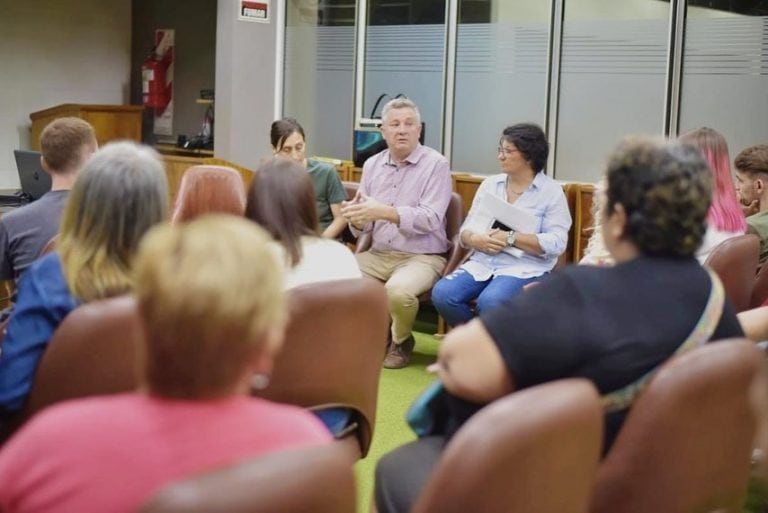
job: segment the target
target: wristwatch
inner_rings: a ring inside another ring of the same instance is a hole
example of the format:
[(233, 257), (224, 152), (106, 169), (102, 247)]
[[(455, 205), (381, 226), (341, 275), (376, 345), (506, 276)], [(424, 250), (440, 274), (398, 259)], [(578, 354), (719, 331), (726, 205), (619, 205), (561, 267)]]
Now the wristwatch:
[(515, 230), (510, 230), (507, 235), (507, 246), (510, 247), (514, 246), (516, 241), (517, 233)]

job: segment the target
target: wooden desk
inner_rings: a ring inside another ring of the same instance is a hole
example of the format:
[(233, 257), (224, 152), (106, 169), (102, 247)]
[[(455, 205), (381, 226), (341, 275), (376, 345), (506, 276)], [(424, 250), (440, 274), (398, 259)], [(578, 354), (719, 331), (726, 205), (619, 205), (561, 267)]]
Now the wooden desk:
[(164, 155), (171, 155), (195, 157), (213, 157), (214, 153), (214, 150), (196, 149), (189, 149), (183, 148), (170, 144), (155, 144), (154, 146), (157, 151)]
[(32, 122), (31, 136), (33, 149), (40, 151), (40, 135), (45, 126), (55, 119), (63, 117), (75, 117), (85, 120), (93, 126), (97, 140), (100, 146), (110, 141), (124, 139), (141, 142), (141, 135), (143, 106), (123, 105), (101, 105), (64, 104), (31, 113), (30, 118)]

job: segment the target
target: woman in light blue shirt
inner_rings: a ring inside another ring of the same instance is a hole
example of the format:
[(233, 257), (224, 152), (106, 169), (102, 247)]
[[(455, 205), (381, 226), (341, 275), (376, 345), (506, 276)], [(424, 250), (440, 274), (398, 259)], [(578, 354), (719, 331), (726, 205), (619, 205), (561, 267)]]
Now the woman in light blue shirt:
[(468, 215), (460, 231), (460, 245), (472, 250), (469, 260), (453, 273), (439, 281), (432, 290), (432, 300), (438, 311), (450, 326), (455, 326), (467, 322), (475, 316), (469, 303), (476, 298), (478, 311), (488, 310), (515, 296), (527, 285), (553, 269), (560, 255), (566, 249), (571, 217), (561, 185), (546, 175), (544, 170), (550, 147), (540, 126), (523, 122), (504, 129), (499, 143), (498, 156), (502, 173), (486, 178), (479, 187)]

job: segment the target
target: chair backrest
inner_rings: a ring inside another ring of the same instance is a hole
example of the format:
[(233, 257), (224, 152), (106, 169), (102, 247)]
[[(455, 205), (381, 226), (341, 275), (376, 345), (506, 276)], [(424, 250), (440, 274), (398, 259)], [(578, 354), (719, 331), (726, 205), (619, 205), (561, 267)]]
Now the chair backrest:
[[(453, 247), (460, 228), (464, 220), (463, 207), (463, 198), (456, 192), (452, 192), (451, 197), (446, 212), (446, 232), (447, 238)], [(370, 249), (372, 240), (370, 232), (362, 235), (358, 238), (355, 252), (359, 253)], [(449, 249), (448, 259), (453, 252), (452, 249)]]
[(613, 446), (598, 470), (598, 477), (591, 513), (632, 513), (649, 512), (680, 513), (717, 511), (740, 512), (749, 477), (750, 457), (756, 418), (751, 401), (752, 388), (761, 370), (761, 353), (752, 343), (745, 340), (712, 342), (666, 362), (631, 409)]
[[(359, 187), (359, 182), (342, 181), (343, 186), (348, 200), (352, 200), (355, 196)], [(341, 232), (341, 241), (349, 245), (353, 248), (357, 246), (357, 240), (352, 233), (348, 226)]]
[(522, 512), (531, 513), (584, 513), (587, 509), (602, 444), (603, 416), (597, 392), (592, 384), (582, 379), (566, 379), (519, 391), (493, 403), (476, 414), (455, 436), (448, 445), (412, 511), (416, 513), (465, 513), (471, 511), (490, 513)]
[(174, 483), (162, 489), (140, 511), (146, 513), (264, 513), (270, 512), (291, 513), (355, 513), (355, 486), (352, 468), (346, 456), (335, 444), (269, 453), (241, 464), (220, 469)]
[(248, 189), (253, 179), (255, 172), (251, 169), (245, 167), (228, 160), (215, 157), (211, 157), (203, 159), (203, 164), (208, 165), (212, 165), (228, 167), (236, 170), (240, 174), (246, 190)]
[(723, 283), (726, 294), (738, 312), (749, 309), (759, 256), (759, 238), (751, 233), (730, 238), (721, 243), (714, 248), (704, 263), (717, 273)]
[(236, 170), (225, 166), (209, 165), (199, 165), (188, 168), (183, 175), (171, 218), (172, 223), (188, 221), (200, 215), (208, 213), (224, 213), (243, 216), (245, 210), (246, 200), (246, 194), (242, 178)]
[(136, 365), (143, 335), (134, 297), (127, 295), (88, 303), (73, 310), (64, 320), (55, 332), (38, 366), (23, 416), (27, 418), (48, 405), (70, 399), (96, 395), (114, 394), (130, 391), (136, 388), (138, 381)]
[(354, 409), (357, 413), (358, 428), (355, 432), (362, 457), (367, 454), (375, 422), (379, 378), (385, 351), (389, 321), (386, 293), (381, 283), (366, 277), (300, 286), (289, 291), (290, 318), (282, 349), (276, 357), (269, 386), (253, 393), (274, 401), (308, 407), (323, 405), (339, 405)]
[(352, 200), (356, 194), (360, 184), (358, 182), (346, 181), (342, 181), (342, 184), (345, 190), (348, 200)]
[(765, 304), (768, 299), (768, 265), (763, 265), (755, 277), (750, 304), (750, 308), (756, 308)]

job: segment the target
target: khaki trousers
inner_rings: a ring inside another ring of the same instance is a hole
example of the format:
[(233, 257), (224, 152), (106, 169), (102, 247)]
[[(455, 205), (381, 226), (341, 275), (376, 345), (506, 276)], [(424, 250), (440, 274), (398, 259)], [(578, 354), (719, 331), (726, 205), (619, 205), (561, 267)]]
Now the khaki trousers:
[(384, 282), (388, 298), (389, 309), (392, 320), (392, 338), (395, 343), (402, 343), (411, 335), (413, 326), (419, 307), (418, 296), (429, 290), (440, 277), (447, 260), (441, 255), (431, 255), (407, 253), (395, 251), (380, 251), (372, 250), (356, 254), (359, 266), (363, 274)]

